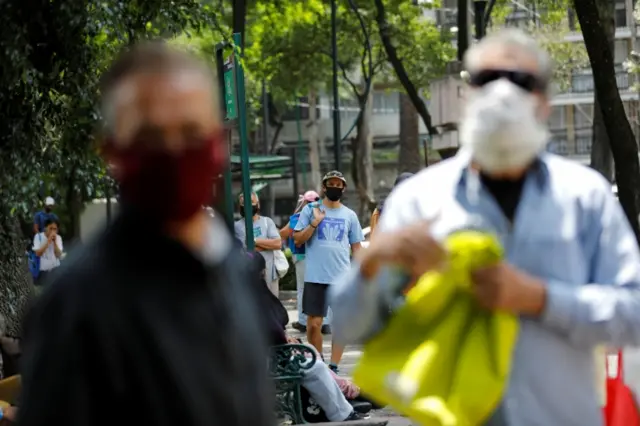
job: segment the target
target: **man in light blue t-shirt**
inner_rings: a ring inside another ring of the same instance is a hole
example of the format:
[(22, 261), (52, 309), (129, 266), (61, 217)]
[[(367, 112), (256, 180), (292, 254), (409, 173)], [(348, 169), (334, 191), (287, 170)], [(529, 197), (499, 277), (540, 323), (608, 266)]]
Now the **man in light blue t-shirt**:
[[(327, 315), (328, 307), (328, 287), (344, 273), (350, 269), (351, 255), (359, 249), (363, 240), (363, 233), (356, 213), (342, 204), (340, 200), (346, 187), (346, 180), (341, 172), (333, 171), (324, 176), (322, 184), (325, 197), (321, 204), (310, 204), (303, 209), (294, 230), (294, 240), (297, 245), (306, 244), (306, 264), (302, 311), (307, 315), (307, 339), (322, 355), (322, 337), (321, 330), (323, 317)], [(344, 349), (332, 344), (332, 349), (330, 366), (336, 371)]]

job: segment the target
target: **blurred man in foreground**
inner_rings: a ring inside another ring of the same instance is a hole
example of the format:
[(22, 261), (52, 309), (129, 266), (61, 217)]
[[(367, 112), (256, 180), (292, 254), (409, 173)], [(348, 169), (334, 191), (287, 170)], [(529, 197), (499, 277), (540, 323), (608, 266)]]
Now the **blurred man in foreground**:
[[(26, 330), (23, 364), (24, 391), (18, 422), (24, 426), (47, 425), (202, 425), (225, 424), (242, 426), (272, 424), (272, 407), (265, 363), (268, 353), (260, 330), (248, 263), (236, 250), (226, 227), (201, 207), (211, 202), (213, 183), (225, 163), (218, 99), (209, 70), (195, 58), (159, 43), (136, 46), (119, 58), (103, 78), (102, 91), (107, 135), (104, 151), (120, 184), (122, 212), (105, 233), (69, 257), (31, 314)], [(165, 200), (161, 209), (156, 205), (159, 199)]]
[(603, 422), (594, 381), (594, 351), (600, 344), (615, 347), (640, 344), (640, 256), (636, 240), (622, 209), (611, 193), (610, 184), (594, 170), (543, 151), (549, 138), (545, 123), (550, 111), (548, 92), (552, 73), (550, 57), (530, 37), (517, 30), (493, 33), (468, 50), (464, 60), (470, 83), (460, 130), (463, 148), (457, 156), (430, 167), (396, 188), (386, 203), (377, 236), (361, 254), (359, 264), (335, 290), (332, 301), (334, 308), (334, 335), (342, 344), (365, 340), (380, 326), (380, 298), (389, 280), (390, 266), (403, 268), (413, 280), (443, 263), (446, 257), (440, 243), (450, 232), (471, 227), (497, 233), (506, 251), (506, 262), (474, 273), (475, 297), (483, 308), (510, 312), (520, 316), (521, 324), (507, 393), (487, 425), (498, 426), (570, 425), (601, 426)]

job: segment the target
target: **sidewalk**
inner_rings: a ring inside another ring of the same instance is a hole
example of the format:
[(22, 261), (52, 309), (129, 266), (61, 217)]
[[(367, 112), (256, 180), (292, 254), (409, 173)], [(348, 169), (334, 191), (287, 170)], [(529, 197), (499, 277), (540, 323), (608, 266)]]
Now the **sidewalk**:
[[(396, 414), (389, 409), (378, 410), (372, 411), (370, 419), (357, 422), (351, 422), (345, 423), (345, 425), (382, 426), (410, 426), (413, 424), (406, 418)], [(289, 317), (289, 324), (287, 331), (289, 335), (302, 338), (306, 341), (306, 336), (289, 326), (298, 319), (296, 307), (296, 291), (281, 291), (279, 295), (280, 299), (287, 309)], [(360, 346), (351, 346), (346, 348), (340, 366), (340, 376), (350, 377), (354, 367), (362, 352)], [(329, 358), (331, 347), (331, 336), (326, 334), (323, 338), (323, 350), (325, 357)], [(335, 426), (343, 424), (334, 422), (331, 425)]]

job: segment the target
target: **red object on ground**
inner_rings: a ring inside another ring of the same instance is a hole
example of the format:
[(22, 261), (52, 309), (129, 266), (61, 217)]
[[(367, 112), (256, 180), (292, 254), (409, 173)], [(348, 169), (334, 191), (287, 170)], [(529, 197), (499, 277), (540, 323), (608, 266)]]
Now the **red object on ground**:
[(616, 377), (610, 377), (609, 373), (608, 362), (606, 364), (607, 369), (606, 380), (606, 404), (603, 411), (605, 422), (605, 426), (640, 426), (640, 416), (633, 393), (629, 387), (624, 382), (622, 351), (618, 351), (618, 367)]

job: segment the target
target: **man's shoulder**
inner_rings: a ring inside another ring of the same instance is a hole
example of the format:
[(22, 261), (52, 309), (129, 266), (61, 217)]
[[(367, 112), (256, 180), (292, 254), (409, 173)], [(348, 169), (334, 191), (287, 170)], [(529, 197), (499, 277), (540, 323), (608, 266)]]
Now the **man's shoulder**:
[(395, 199), (401, 199), (404, 201), (411, 199), (425, 199), (428, 197), (433, 197), (437, 194), (442, 193), (451, 193), (460, 180), (465, 167), (462, 158), (455, 156), (435, 164), (423, 169), (408, 179), (401, 182), (392, 192)]
[(271, 218), (267, 216), (260, 216), (264, 218), (267, 225), (271, 225), (275, 226), (275, 223), (272, 218)]
[(342, 215), (350, 218), (357, 217), (357, 215), (354, 210), (343, 204), (341, 209), (340, 210), (340, 214)]
[(75, 249), (65, 259), (50, 277), (49, 281), (37, 305), (44, 309), (50, 309), (73, 313), (73, 317), (91, 313), (102, 292), (104, 282), (113, 274), (104, 265), (104, 254), (96, 247), (86, 247), (81, 250)]
[(576, 198), (608, 195), (612, 196), (612, 185), (597, 171), (576, 161), (572, 160), (554, 154), (546, 153), (542, 156), (542, 160), (547, 169), (550, 185), (553, 190), (564, 197), (571, 196)]

